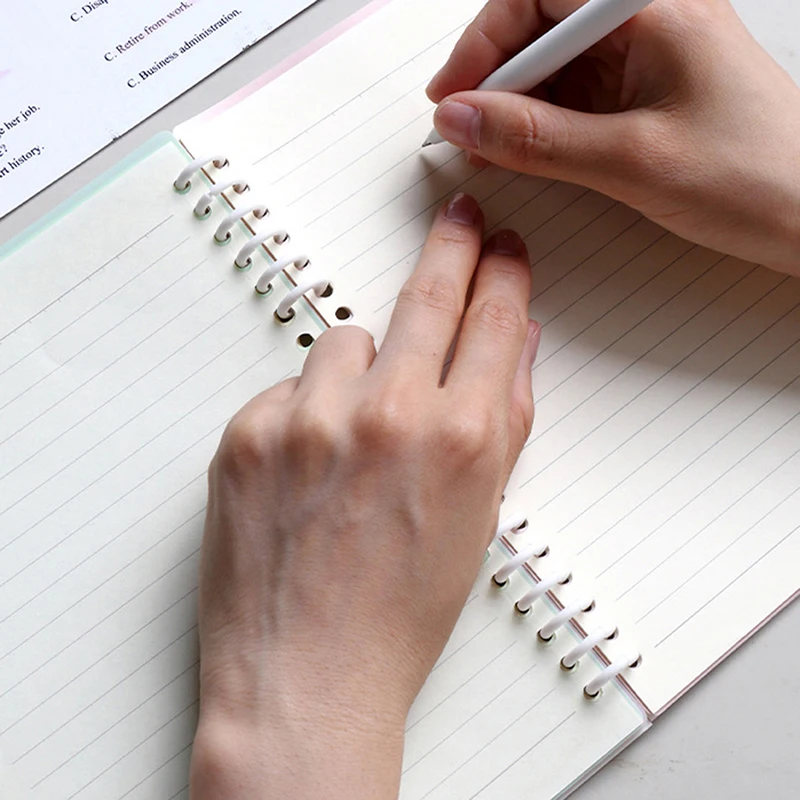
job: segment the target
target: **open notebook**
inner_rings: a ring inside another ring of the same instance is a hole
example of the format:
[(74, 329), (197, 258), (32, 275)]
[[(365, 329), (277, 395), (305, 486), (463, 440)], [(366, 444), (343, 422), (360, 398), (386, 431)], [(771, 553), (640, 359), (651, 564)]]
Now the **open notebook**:
[[(482, 3), (475, 0), (396, 0), (378, 3), (322, 46), (177, 131), (180, 142), (166, 135), (0, 254), (4, 315), (0, 323), (0, 796), (28, 798), (188, 798), (187, 768), (197, 709), (196, 578), (207, 464), (229, 415), (261, 388), (299, 371), (306, 348), (324, 328), (352, 320), (382, 337), (398, 289), (411, 271), (436, 207), (456, 190), (471, 191), (483, 204), (490, 227), (513, 226), (526, 235), (536, 271), (531, 314), (545, 325), (534, 381), (538, 400), (536, 428), (506, 491), (500, 539), (493, 546), (451, 640), (409, 716), (401, 797), (411, 799), (563, 796), (644, 730), (659, 713), (796, 595), (799, 536), (800, 282), (688, 245), (618, 204), (577, 187), (469, 167), (452, 147), (418, 149), (431, 123), (423, 87)], [(196, 159), (206, 166), (182, 193), (172, 183)]]

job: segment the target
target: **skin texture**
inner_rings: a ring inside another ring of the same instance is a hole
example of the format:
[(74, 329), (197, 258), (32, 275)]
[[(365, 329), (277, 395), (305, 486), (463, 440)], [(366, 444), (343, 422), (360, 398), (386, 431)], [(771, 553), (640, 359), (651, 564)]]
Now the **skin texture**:
[[(397, 796), (405, 715), (452, 631), (496, 527), (503, 487), (530, 431), (533, 415), (530, 374), (540, 328), (526, 319), (531, 275), (525, 246), (516, 234), (503, 231), (481, 246), (483, 216), (473, 198), (460, 195), (439, 213), (416, 271), (400, 295), (385, 342), (377, 355), (370, 335), (356, 327), (341, 327), (323, 334), (308, 356), (301, 379), (283, 383), (253, 399), (229, 424), (209, 472), (209, 501), (200, 580), (201, 718), (193, 758), (193, 798), (387, 798)], [(443, 380), (445, 358), (463, 318), (455, 355)]]
[[(482, 245), (483, 219), (474, 199), (461, 195), (440, 211), (414, 275), (401, 294), (380, 353), (365, 331), (347, 326), (324, 333), (308, 355), (302, 377), (277, 385), (255, 398), (232, 419), (209, 470), (209, 499), (200, 579), (201, 715), (192, 758), (191, 800), (253, 800), (260, 798), (379, 800), (397, 797), (406, 714), (452, 631), (496, 526), (501, 493), (533, 423), (530, 371), (538, 344), (539, 326), (526, 320), (531, 277), (525, 246), (516, 234), (504, 231)], [(440, 133), (481, 159), (526, 172), (580, 183), (619, 199), (688, 239), (798, 274), (800, 95), (791, 80), (751, 39), (726, 0), (660, 0), (529, 97), (465, 91), (573, 8), (572, 0), (491, 0), (429, 87)], [(455, 339), (455, 357), (444, 375), (444, 361)]]
[(624, 202), (666, 228), (694, 242), (792, 274), (800, 274), (800, 120), (800, 90), (750, 35), (727, 0), (658, 0), (530, 96), (466, 91), (582, 3), (572, 0), (492, 0), (465, 33), (445, 66), (427, 88), (429, 97), (438, 104), (434, 122), (440, 134), (478, 159), (523, 172), (580, 184)]

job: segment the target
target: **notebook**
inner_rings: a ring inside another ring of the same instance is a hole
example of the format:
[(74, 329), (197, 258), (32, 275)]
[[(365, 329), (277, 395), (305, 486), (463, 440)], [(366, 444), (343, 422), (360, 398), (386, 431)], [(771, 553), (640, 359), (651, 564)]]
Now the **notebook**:
[(526, 235), (536, 275), (530, 313), (545, 326), (534, 381), (538, 412), (534, 430), (505, 492), (497, 534), (453, 635), (408, 717), (401, 799), (564, 797), (653, 723), (664, 710), (796, 595), (800, 493), (796, 483), (800, 421), (800, 281), (692, 246), (602, 196), (568, 185), (470, 166), (448, 145), (419, 152), (432, 116), (423, 87), (482, 3), (471, 0), (382, 0), (277, 71), (150, 145), (0, 253), (3, 308), (0, 337), (0, 796), (27, 798), (188, 798), (188, 763), (197, 710), (196, 573), (205, 498), (205, 470), (227, 419), (257, 391), (300, 370), (307, 348), (330, 325), (358, 323), (381, 340), (397, 291), (411, 271), (437, 205), (456, 191), (469, 191), (483, 202), (489, 229), (511, 225)]

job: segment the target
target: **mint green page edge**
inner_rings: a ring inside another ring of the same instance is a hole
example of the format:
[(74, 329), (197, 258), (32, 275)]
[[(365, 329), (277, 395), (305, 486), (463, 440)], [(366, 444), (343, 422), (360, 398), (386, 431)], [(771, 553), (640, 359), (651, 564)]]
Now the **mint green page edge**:
[(188, 155), (175, 137), (171, 133), (165, 132), (153, 137), (96, 179), (88, 184), (50, 212), (16, 236), (0, 248), (0, 260), (4, 259), (32, 241), (52, 225), (78, 208), (89, 199), (164, 146), (171, 144), (180, 149), (188, 160)]

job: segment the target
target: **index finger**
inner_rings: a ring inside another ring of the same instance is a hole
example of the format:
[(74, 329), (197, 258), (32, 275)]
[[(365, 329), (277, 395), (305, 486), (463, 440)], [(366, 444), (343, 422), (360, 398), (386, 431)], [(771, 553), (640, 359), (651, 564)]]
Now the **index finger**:
[(437, 104), (446, 97), (456, 92), (474, 89), (484, 79), (521, 50), (583, 4), (584, 0), (490, 0), (464, 32), (445, 65), (432, 80), (426, 90), (429, 98)]

